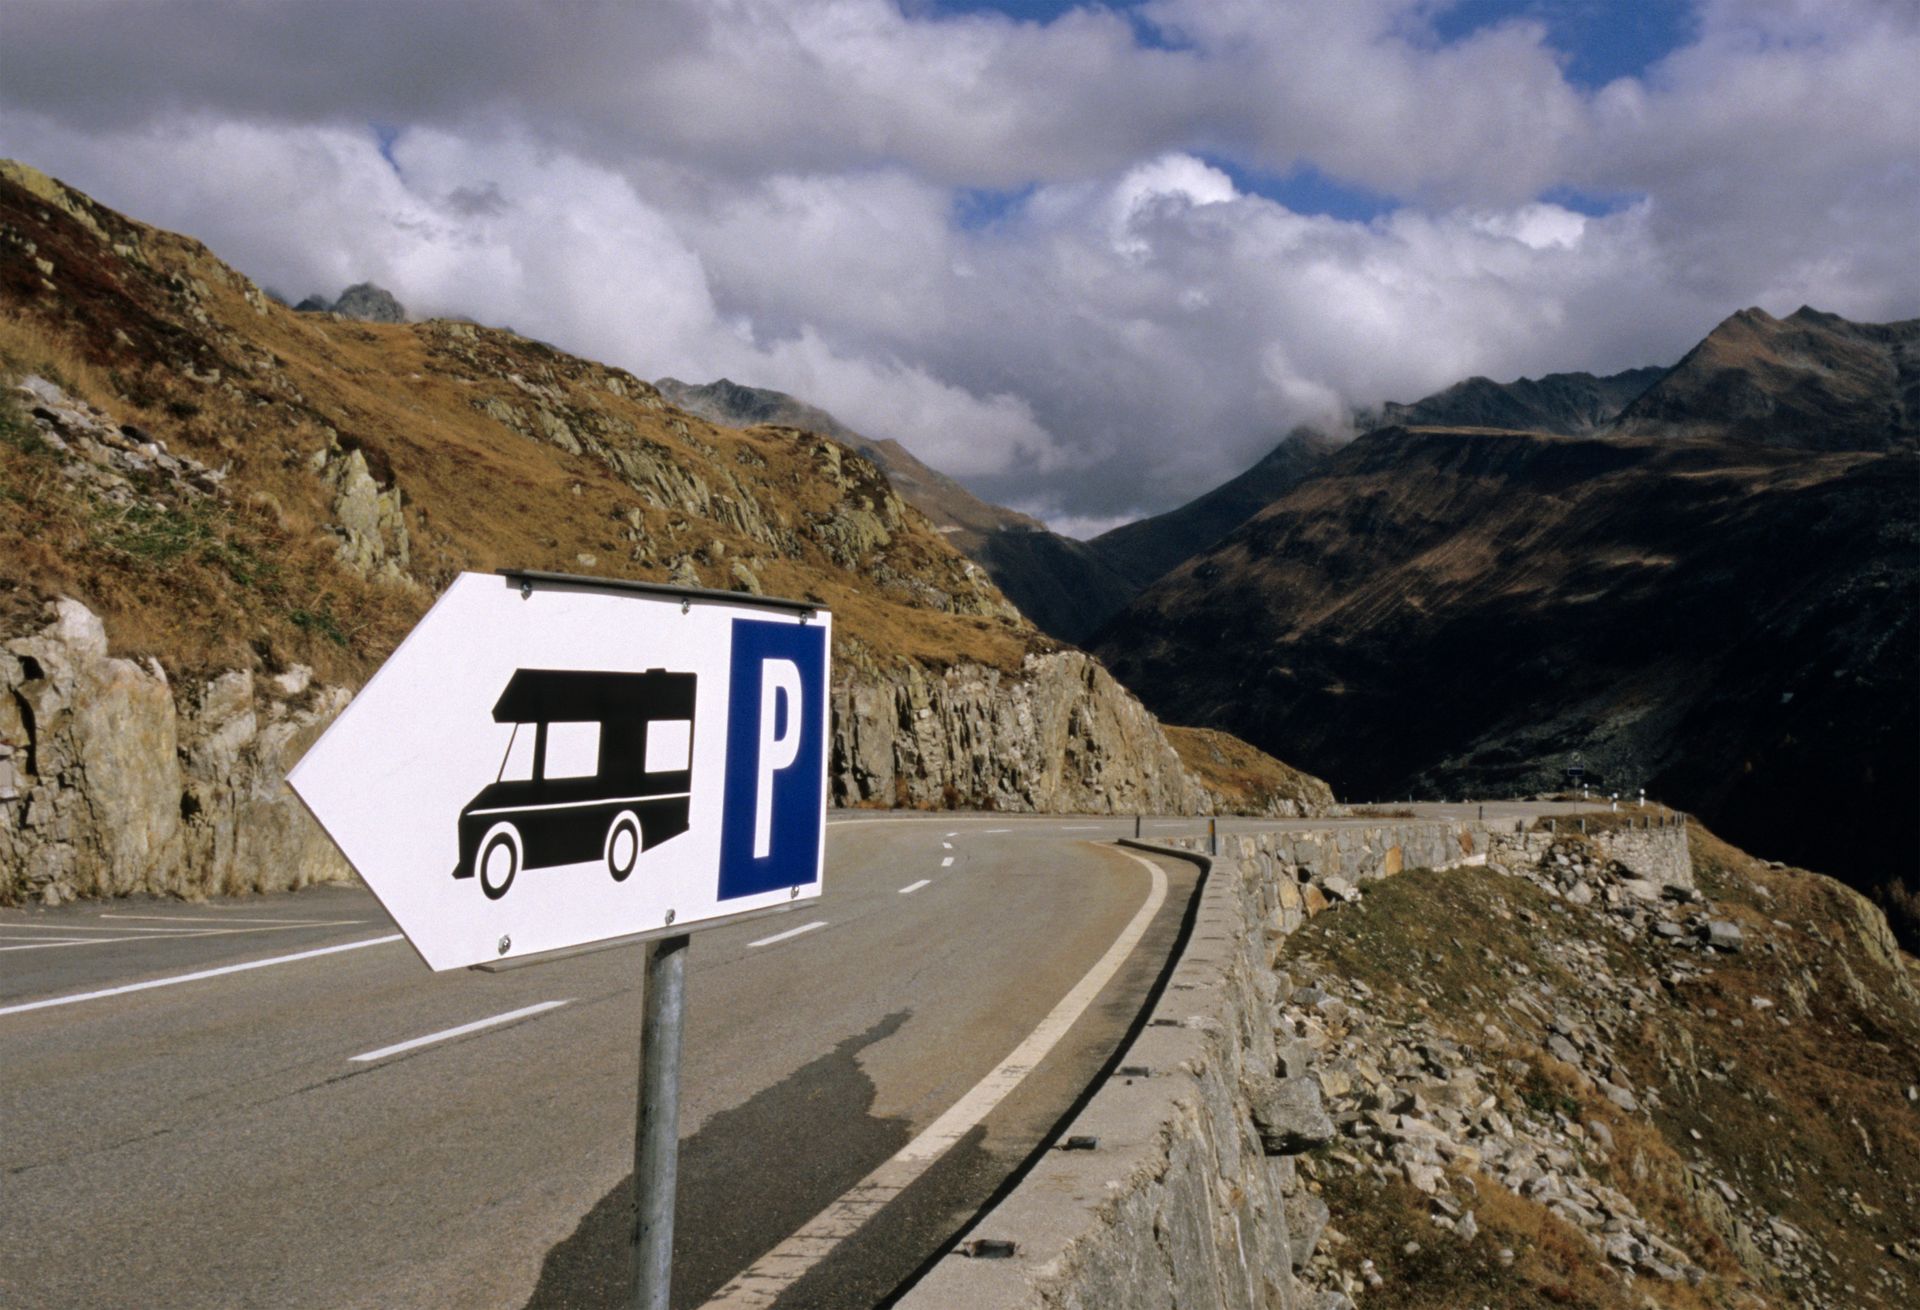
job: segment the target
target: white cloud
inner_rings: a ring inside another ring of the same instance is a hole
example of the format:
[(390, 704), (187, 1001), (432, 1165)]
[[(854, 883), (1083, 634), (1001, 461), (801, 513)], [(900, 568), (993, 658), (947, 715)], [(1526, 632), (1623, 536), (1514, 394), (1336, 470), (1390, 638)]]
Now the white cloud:
[[(1509, 21), (1449, 45), (1434, 37), (1431, 0), (1156, 0), (1135, 13), (1177, 48), (1145, 46), (1127, 18), (1093, 5), (1045, 25), (980, 15), (940, 18), (884, 0), (709, 0), (577, 8), (563, 24), (525, 0), (405, 7), (378, 0), (294, 0), (268, 8), (206, 0), (14, 0), (0, 100), (0, 146), (142, 218), (196, 234), (245, 271), (295, 297), (372, 277), (420, 312), (470, 313), (655, 376), (732, 377), (794, 392), (874, 436), (893, 436), (987, 495), (1080, 528), (1170, 506), (1245, 467), (1296, 421), (1329, 421), (1345, 406), (1414, 397), (1468, 375), (1618, 368), (1670, 360), (1726, 313), (1752, 302), (1784, 314), (1805, 301), (1865, 320), (1920, 313), (1919, 10), (1900, 0), (1703, 0), (1693, 44), (1596, 92), (1571, 86), (1541, 24)], [(1259, 181), (1299, 166), (1396, 200), (1371, 222), (1295, 213), (1258, 193)], [(1580, 195), (1613, 197), (1611, 213), (1581, 213)], [(389, 162), (373, 123), (396, 125)]]

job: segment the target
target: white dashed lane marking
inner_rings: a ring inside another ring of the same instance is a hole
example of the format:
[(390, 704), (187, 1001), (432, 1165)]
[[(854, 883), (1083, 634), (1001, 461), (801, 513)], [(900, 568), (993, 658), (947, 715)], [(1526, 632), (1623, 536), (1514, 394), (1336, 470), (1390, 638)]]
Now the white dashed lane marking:
[(826, 926), (826, 921), (815, 921), (747, 944), (749, 948), (759, 947), (779, 943)]
[(929, 885), (931, 880), (927, 879), (922, 879), (899, 889), (899, 894), (910, 894)]
[(570, 1004), (571, 998), (540, 1003), (472, 1022), (350, 1057), (352, 1062), (373, 1062), (401, 1053), (507, 1023)]

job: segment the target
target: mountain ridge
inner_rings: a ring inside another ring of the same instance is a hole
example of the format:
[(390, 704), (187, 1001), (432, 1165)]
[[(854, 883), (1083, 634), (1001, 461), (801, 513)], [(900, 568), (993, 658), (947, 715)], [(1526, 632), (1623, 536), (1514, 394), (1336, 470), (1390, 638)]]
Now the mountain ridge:
[[(1915, 793), (1920, 704), (1911, 671), (1920, 665), (1920, 467), (1911, 451), (1827, 451), (1719, 440), (1497, 432), (1489, 429), (1387, 428), (1358, 437), (1323, 470), (1137, 597), (1094, 645), (1110, 668), (1162, 715), (1230, 730), (1269, 750), (1276, 741), (1346, 795), (1502, 794), (1554, 789), (1577, 750), (1596, 786), (1651, 794), (1699, 813), (1751, 849), (1813, 864), (1888, 898)], [(1817, 848), (1803, 818), (1812, 809), (1843, 820)]]
[(669, 401), (720, 424), (742, 426), (776, 423), (832, 437), (873, 458), (909, 502), (928, 516), (956, 548), (977, 562), (1024, 615), (1052, 637), (1078, 644), (1086, 639), (1104, 616), (1124, 603), (1136, 590), (1092, 545), (1053, 532), (1033, 517), (982, 500), (954, 479), (927, 466), (895, 439), (870, 437), (846, 426), (830, 413), (784, 392), (741, 384), (725, 378), (699, 386), (664, 377), (656, 383)]

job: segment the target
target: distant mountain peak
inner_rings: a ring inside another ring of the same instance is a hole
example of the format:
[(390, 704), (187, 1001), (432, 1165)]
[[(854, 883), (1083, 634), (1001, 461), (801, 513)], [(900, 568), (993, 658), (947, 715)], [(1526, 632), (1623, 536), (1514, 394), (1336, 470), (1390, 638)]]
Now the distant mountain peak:
[(1782, 320), (1758, 308), (1742, 309), (1721, 322), (1676, 365), (1621, 412), (1609, 430), (1620, 435), (1722, 440), (1815, 450), (1869, 450), (1920, 445), (1920, 319), (1862, 324), (1804, 305)]
[(310, 295), (293, 307), (298, 311), (307, 313), (327, 312), (362, 321), (395, 324), (409, 322), (409, 316), (405, 308), (391, 292), (371, 282), (360, 282), (346, 288), (337, 300), (330, 302), (320, 295)]

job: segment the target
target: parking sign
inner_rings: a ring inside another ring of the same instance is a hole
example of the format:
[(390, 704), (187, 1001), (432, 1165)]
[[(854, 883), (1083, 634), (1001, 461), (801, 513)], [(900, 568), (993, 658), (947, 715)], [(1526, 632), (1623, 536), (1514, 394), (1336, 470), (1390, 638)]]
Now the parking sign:
[(431, 967), (445, 969), (731, 918), (820, 895), (824, 851), (830, 615), (804, 603), (540, 574), (461, 575), (287, 779)]

